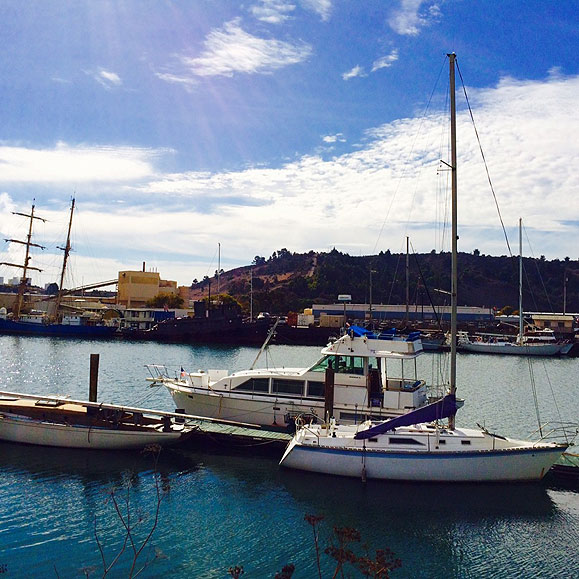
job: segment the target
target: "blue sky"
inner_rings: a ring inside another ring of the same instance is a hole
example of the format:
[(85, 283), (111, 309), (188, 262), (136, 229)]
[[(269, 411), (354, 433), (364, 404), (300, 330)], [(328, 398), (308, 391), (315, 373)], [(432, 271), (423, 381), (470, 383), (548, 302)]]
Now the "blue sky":
[[(116, 278), (118, 270), (148, 268), (184, 285), (216, 271), (218, 243), (223, 269), (250, 264), (256, 254), (267, 257), (282, 247), (296, 252), (337, 249), (357, 256), (404, 249), (407, 234), (415, 251), (447, 250), (447, 173), (439, 170), (447, 148), (447, 123), (444, 113), (448, 52), (456, 52), (501, 214), (516, 254), (518, 218), (524, 218), (526, 255), (577, 259), (579, 124), (579, 2), (487, 0), (324, 0), (42, 1), (0, 0), (0, 237), (24, 239), (26, 222), (11, 212), (28, 212), (34, 198), (37, 214), (49, 220), (35, 225), (35, 239), (47, 248), (31, 262), (44, 270), (32, 278), (41, 285), (56, 280), (70, 199), (76, 195), (72, 265), (67, 287)], [(496, 208), (464, 101), (459, 101), (459, 250), (501, 255), (508, 254)], [(22, 249), (18, 244), (2, 242), (0, 261), (18, 261)], [(6, 279), (20, 273), (0, 265), (0, 275)]]

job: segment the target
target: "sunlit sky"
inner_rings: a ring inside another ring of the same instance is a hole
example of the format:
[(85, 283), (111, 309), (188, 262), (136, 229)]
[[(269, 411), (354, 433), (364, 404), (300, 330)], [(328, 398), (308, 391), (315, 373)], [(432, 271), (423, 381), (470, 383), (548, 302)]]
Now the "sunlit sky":
[[(579, 1), (495, 0), (319, 0), (45, 1), (0, 0), (0, 261), (22, 261), (22, 246), (3, 239), (25, 239), (28, 220), (11, 212), (29, 213), (34, 201), (36, 214), (48, 220), (35, 222), (33, 239), (47, 249), (35, 250), (31, 264), (44, 270), (31, 276), (40, 286), (57, 280), (71, 197), (76, 197), (71, 266), (66, 287), (114, 279), (119, 270), (146, 268), (185, 285), (214, 273), (219, 263), (226, 271), (283, 248), (295, 252), (340, 250), (355, 256), (404, 251), (407, 235), (415, 252), (447, 249), (447, 173), (439, 159), (448, 159), (447, 93), (449, 52), (455, 52), (496, 198), (496, 204), (460, 86), (458, 108), (459, 251), (508, 255), (497, 207), (506, 227), (513, 254), (519, 252), (516, 228), (520, 216), (525, 224), (525, 255), (578, 259), (579, 187)], [(22, 272), (0, 265), (0, 276), (6, 280)]]

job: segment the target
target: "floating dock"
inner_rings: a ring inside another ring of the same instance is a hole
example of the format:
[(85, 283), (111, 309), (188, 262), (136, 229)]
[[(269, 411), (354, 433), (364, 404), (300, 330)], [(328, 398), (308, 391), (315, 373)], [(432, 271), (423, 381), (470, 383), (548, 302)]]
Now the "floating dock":
[(563, 453), (561, 457), (551, 468), (551, 473), (558, 478), (565, 479), (571, 481), (579, 481), (579, 454), (573, 453)]
[(263, 429), (256, 427), (199, 419), (187, 419), (186, 423), (194, 429), (186, 441), (186, 445), (199, 443), (203, 445), (212, 444), (236, 449), (253, 450), (264, 450), (282, 453), (284, 449), (292, 438), (292, 434)]

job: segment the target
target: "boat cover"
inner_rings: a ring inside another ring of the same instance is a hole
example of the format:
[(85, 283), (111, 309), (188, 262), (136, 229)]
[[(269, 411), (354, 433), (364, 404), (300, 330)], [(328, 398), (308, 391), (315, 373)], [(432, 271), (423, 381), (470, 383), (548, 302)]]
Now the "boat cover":
[(353, 325), (348, 328), (349, 335), (353, 338), (356, 337), (363, 337), (365, 336), (374, 338), (375, 336), (374, 332), (364, 328), (356, 325)]
[[(355, 325), (353, 325), (348, 328), (348, 333), (352, 338), (357, 337), (366, 337), (369, 339), (378, 339), (393, 340), (397, 335), (397, 331), (395, 327), (388, 330), (383, 330), (378, 334), (368, 329)], [(405, 340), (410, 341), (415, 341), (421, 338), (421, 331), (411, 331)]]
[(455, 395), (449, 394), (440, 400), (434, 403), (425, 406), (406, 414), (378, 424), (368, 429), (358, 432), (355, 436), (356, 439), (367, 439), (402, 426), (408, 426), (421, 423), (431, 422), (438, 419), (447, 418), (455, 414), (458, 407)]

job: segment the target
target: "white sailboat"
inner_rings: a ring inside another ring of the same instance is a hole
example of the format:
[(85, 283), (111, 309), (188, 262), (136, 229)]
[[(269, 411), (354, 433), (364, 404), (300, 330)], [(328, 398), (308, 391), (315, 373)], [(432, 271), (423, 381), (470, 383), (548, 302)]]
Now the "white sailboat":
[(568, 354), (574, 344), (557, 340), (552, 329), (547, 328), (539, 330), (525, 327), (523, 309), (523, 288), (522, 219), (519, 219), (519, 332), (515, 341), (494, 337), (490, 339), (484, 339), (480, 336), (475, 339), (471, 339), (467, 332), (458, 332), (458, 345), (461, 350), (476, 353), (535, 356), (554, 356)]
[(1, 391), (0, 396), (0, 440), (5, 441), (42, 446), (104, 450), (118, 450), (141, 449), (150, 444), (168, 445), (180, 442), (192, 432), (193, 427), (185, 423), (185, 415), (139, 408), (71, 399), (67, 397), (35, 395)]
[[(369, 479), (458, 482), (501, 481), (525, 481), (541, 479), (567, 448), (568, 444), (516, 440), (492, 434), (484, 429), (455, 428), (456, 398), (457, 310), (457, 187), (455, 73), (455, 54), (449, 54), (450, 68), (452, 211), (451, 349), (450, 354), (450, 393), (438, 402), (394, 419), (377, 423), (370, 421), (360, 425), (339, 425), (332, 419), (329, 424), (304, 426), (298, 430), (290, 442), (280, 462), (281, 466), (313, 472)], [(448, 426), (441, 426), (440, 421), (448, 417)]]

